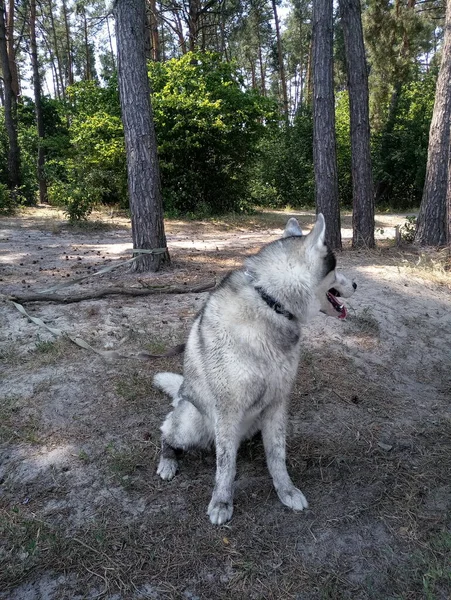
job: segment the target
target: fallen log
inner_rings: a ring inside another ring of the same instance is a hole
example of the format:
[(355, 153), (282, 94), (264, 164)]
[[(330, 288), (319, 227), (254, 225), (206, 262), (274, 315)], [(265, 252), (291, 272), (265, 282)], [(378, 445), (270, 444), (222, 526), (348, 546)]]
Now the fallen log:
[(68, 295), (48, 293), (39, 294), (39, 293), (22, 295), (18, 294), (11, 294), (6, 297), (9, 299), (20, 303), (37, 302), (53, 302), (66, 304), (79, 302), (83, 301), (100, 299), (110, 295), (125, 295), (138, 297), (143, 296), (159, 294), (174, 294), (197, 293), (204, 292), (213, 289), (216, 284), (216, 280), (196, 286), (160, 286), (141, 288), (132, 288), (114, 287), (104, 288), (100, 290), (76, 295)]

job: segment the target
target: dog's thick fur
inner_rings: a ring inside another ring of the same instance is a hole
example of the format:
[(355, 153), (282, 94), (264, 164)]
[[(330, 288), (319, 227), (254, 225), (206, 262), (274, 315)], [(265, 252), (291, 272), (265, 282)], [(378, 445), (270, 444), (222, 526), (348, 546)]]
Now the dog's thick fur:
[(287, 404), (299, 363), (301, 326), (314, 306), (328, 314), (342, 318), (346, 315), (344, 307), (337, 301), (336, 296), (350, 296), (357, 286), (335, 271), (335, 257), (325, 244), (325, 221), (320, 214), (311, 233), (303, 236), (296, 219), (289, 219), (283, 238), (264, 246), (258, 254), (246, 260), (245, 267), (229, 274), (211, 294), (193, 324), (185, 349), (184, 376), (172, 373), (158, 373), (154, 379), (154, 384), (173, 398), (173, 408), (162, 425), (162, 451), (157, 473), (165, 480), (172, 480), (177, 470), (175, 449), (205, 448), (215, 442), (217, 467), (215, 486), (208, 510), (211, 522), (219, 525), (231, 519), (233, 509), (233, 486), (236, 470), (236, 456), (240, 441), (261, 431), (269, 470), (281, 502), (296, 511), (307, 507), (305, 496), (293, 485), (286, 468), (285, 451)]

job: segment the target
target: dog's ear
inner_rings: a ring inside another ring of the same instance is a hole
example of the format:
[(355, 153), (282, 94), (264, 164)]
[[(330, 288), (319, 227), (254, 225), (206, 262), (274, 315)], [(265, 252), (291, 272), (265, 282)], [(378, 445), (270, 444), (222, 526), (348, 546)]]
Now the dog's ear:
[(289, 219), (287, 223), (282, 237), (284, 238), (294, 236), (302, 236), (303, 234), (299, 224), (296, 218), (293, 217)]
[(313, 245), (317, 245), (319, 246), (324, 244), (325, 240), (325, 234), (326, 226), (324, 217), (322, 213), (318, 213), (315, 225), (309, 234), (308, 237), (309, 242)]

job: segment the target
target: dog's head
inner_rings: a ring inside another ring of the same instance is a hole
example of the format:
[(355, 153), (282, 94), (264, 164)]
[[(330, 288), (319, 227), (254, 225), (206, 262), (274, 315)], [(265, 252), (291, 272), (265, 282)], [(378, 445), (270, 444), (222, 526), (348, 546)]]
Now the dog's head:
[(357, 288), (357, 284), (349, 280), (341, 273), (336, 270), (336, 259), (333, 252), (325, 242), (325, 222), (323, 214), (319, 214), (312, 230), (308, 235), (304, 236), (298, 222), (295, 218), (290, 218), (286, 226), (283, 237), (303, 237), (302, 249), (305, 262), (309, 267), (312, 275), (316, 280), (316, 295), (320, 305), (320, 311), (330, 316), (345, 319), (347, 315), (346, 307), (340, 299), (350, 297)]

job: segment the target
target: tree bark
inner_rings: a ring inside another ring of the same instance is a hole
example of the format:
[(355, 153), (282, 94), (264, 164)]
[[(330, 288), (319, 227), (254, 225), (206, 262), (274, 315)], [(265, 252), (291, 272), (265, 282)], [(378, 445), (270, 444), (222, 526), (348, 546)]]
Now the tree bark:
[(44, 125), (41, 96), (42, 98), (36, 39), (36, 0), (30, 0), (30, 37), (31, 59), (33, 75), (33, 83), (35, 102), (35, 110), (37, 126), (38, 138), (37, 174), (39, 186), (39, 197), (41, 203), (48, 203), (47, 186), (44, 169), (45, 165), (45, 156), (43, 144), (45, 134), (44, 129)]
[(56, 78), (58, 83), (57, 87), (61, 89), (61, 94), (64, 102), (66, 98), (65, 88), (62, 71), (62, 67), (61, 62), (58, 42), (53, 11), (53, 5), (52, 0), (49, 0), (49, 6), (48, 8), (53, 41), (54, 48), (53, 49), (56, 59), (56, 63), (57, 69), (56, 73), (57, 77)]
[[(114, 10), (115, 17), (118, 60), (118, 78), (127, 160), (128, 186), (134, 248), (140, 249), (167, 248), (164, 230), (162, 201), (156, 139), (151, 103), (146, 61), (144, 40), (146, 23), (145, 0), (117, 0)], [(169, 261), (169, 253), (154, 255), (146, 254), (134, 263), (134, 271), (157, 271), (163, 263)]]
[(6, 29), (7, 45), (10, 68), (12, 83), (11, 83), (13, 92), (17, 99), (20, 95), (20, 88), (17, 68), (16, 55), (16, 51), (14, 47), (14, 25), (15, 9), (14, 0), (9, 0), (8, 5), (8, 9)]
[(450, 169), (451, 113), (451, 0), (447, 0), (442, 56), (439, 74), (436, 86), (436, 93), (432, 119), (430, 128), (426, 176), (417, 224), (415, 243), (424, 246), (435, 246), (444, 245), (447, 241), (447, 201), (448, 181), (451, 176)]
[(158, 14), (157, 9), (156, 0), (149, 0), (150, 9), (149, 20), (150, 35), (151, 47), (151, 59), (156, 62), (160, 62), (161, 58), (160, 51), (159, 35), (158, 24)]
[(4, 0), (0, 0), (0, 63), (3, 75), (5, 126), (7, 132), (9, 144), (8, 153), (8, 185), (11, 190), (15, 190), (20, 184), (20, 151), (18, 143), (17, 130), (17, 97), (14, 92), (7, 46), (5, 19), (5, 5)]
[(362, 28), (360, 0), (339, 0), (340, 9), (346, 56), (350, 110), (351, 150), (353, 198), (353, 247), (374, 247), (374, 190), (372, 173), (370, 143), (369, 102), (368, 77)]
[(64, 19), (65, 27), (66, 46), (67, 56), (67, 67), (66, 74), (68, 85), (73, 85), (74, 81), (74, 74), (72, 56), (72, 47), (70, 33), (70, 28), (66, 0), (62, 0), (62, 10)]
[(313, 148), (315, 179), (315, 196), (317, 211), (323, 213), (326, 223), (326, 241), (331, 248), (341, 249), (341, 234), (336, 151), (335, 126), (335, 110), (333, 80), (333, 5), (332, 0), (313, 0), (313, 9), (312, 54), (313, 72)]
[(288, 122), (289, 116), (289, 105), (287, 91), (285, 70), (283, 56), (282, 45), (279, 22), (276, 4), (276, 0), (272, 0), (272, 5), (275, 23), (277, 48), (278, 52), (279, 75), (282, 91), (283, 110), (286, 121)]

